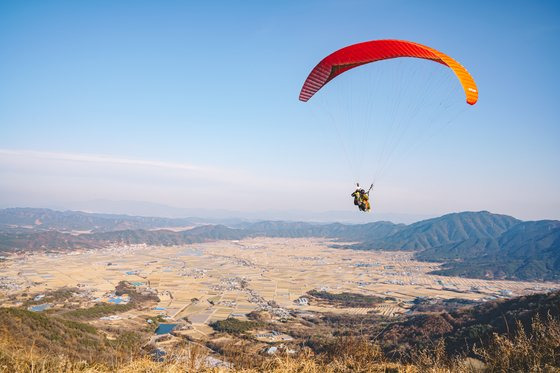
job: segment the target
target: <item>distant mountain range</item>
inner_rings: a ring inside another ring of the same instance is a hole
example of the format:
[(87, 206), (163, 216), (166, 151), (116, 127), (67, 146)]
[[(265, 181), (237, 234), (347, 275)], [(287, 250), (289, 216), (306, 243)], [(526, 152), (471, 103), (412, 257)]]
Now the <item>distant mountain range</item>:
[(176, 219), (107, 214), (89, 213), (74, 211), (57, 211), (49, 209), (27, 208), (10, 208), (6, 209), (0, 209), (0, 231), (26, 231), (30, 230), (41, 231), (56, 230), (62, 232), (84, 231), (101, 232), (131, 229), (150, 229), (166, 227), (185, 227), (194, 225), (193, 220), (187, 219)]
[[(245, 211), (221, 209), (195, 208), (187, 208), (143, 201), (125, 200), (112, 200), (96, 199), (84, 201), (68, 202), (47, 206), (52, 209), (61, 211), (70, 210), (109, 214), (140, 216), (155, 216), (172, 218), (195, 217), (200, 221), (217, 224), (229, 224), (236, 221), (260, 221), (273, 220), (319, 222), (323, 223), (338, 222), (353, 224), (362, 224), (380, 220), (385, 220), (406, 223), (411, 223), (434, 216), (428, 215), (381, 212), (377, 211), (373, 214), (357, 214), (355, 209), (322, 211), (290, 210), (280, 209), (276, 210), (266, 209), (251, 211)], [(0, 208), (17, 207), (3, 204)]]
[(326, 224), (278, 221), (266, 221), (254, 223), (236, 222), (230, 225), (204, 225), (195, 218), (180, 219), (85, 213), (70, 211), (61, 212), (47, 209), (34, 209), (15, 208), (0, 210), (0, 251), (17, 250), (96, 248), (112, 244), (142, 244), (173, 245), (260, 236), (275, 237), (326, 237), (349, 243), (345, 247), (363, 250), (406, 250), (415, 252), (415, 256), (418, 260), (443, 262), (442, 269), (435, 273), (445, 275), (458, 275), (467, 277), (542, 280), (560, 280), (560, 221), (547, 220), (524, 222), (509, 216), (490, 213), (486, 211), (454, 213), (408, 225), (380, 222), (353, 225), (336, 223)]

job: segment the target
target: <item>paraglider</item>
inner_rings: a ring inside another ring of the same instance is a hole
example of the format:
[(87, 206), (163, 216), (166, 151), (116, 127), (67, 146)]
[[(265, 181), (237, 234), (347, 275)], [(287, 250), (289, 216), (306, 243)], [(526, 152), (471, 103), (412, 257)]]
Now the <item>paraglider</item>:
[(373, 183), (367, 192), (362, 188), (361, 188), (359, 183), (356, 184), (356, 189), (351, 195), (354, 199), (354, 205), (358, 206), (359, 210), (365, 212), (369, 212), (371, 209), (371, 205), (369, 199), (369, 195), (373, 187)]
[[(408, 57), (432, 61), (449, 68), (460, 83), (465, 95), (466, 101), (469, 105), (474, 105), (478, 99), (478, 89), (474, 80), (467, 70), (458, 62), (449, 56), (433, 48), (414, 42), (402, 40), (373, 40), (347, 46), (330, 54), (319, 62), (309, 74), (302, 87), (299, 96), (299, 101), (306, 102), (326, 85), (336, 77), (350, 70), (360, 66), (378, 61)], [(367, 192), (357, 184), (357, 189), (351, 194), (354, 199), (354, 203), (361, 211), (366, 212), (371, 210), (369, 194), (371, 187)], [(390, 140), (400, 141), (411, 119), (401, 119), (401, 124), (394, 118), (402, 113), (395, 109), (394, 117), (386, 122), (395, 126), (397, 132)], [(379, 163), (393, 154), (397, 144), (393, 145), (384, 143)], [(422, 106), (425, 98), (416, 96), (410, 100), (420, 101), (417, 105)], [(353, 112), (348, 115), (350, 121), (355, 117)], [(416, 114), (417, 109), (410, 109), (411, 115)], [(363, 139), (363, 146), (368, 145), (367, 140)], [(356, 162), (350, 161), (350, 166), (354, 167)], [(401, 99), (400, 91), (397, 99)], [(395, 108), (400, 108), (398, 102)], [(381, 168), (387, 168), (384, 163)], [(354, 132), (352, 131), (338, 131), (342, 132)], [(397, 81), (390, 84), (396, 85)], [(425, 95), (429, 94), (426, 90)]]

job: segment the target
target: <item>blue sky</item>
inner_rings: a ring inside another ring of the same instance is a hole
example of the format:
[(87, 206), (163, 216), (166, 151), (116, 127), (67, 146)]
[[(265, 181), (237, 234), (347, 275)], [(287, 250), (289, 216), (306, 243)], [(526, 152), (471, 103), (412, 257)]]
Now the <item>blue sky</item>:
[[(560, 51), (560, 6), (557, 2), (341, 1), (245, 2), (131, 1), (1, 1), (0, 6), (0, 206), (64, 206), (93, 199), (146, 201), (174, 206), (247, 211), (266, 210), (353, 211), (349, 196), (354, 180), (333, 129), (315, 117), (314, 108), (297, 100), (301, 84), (314, 65), (329, 53), (351, 43), (384, 38), (407, 39), (432, 46), (456, 58), (471, 71), (479, 87), (480, 101), (406, 159), (396, 159), (389, 173), (376, 185), (375, 202), (377, 212), (428, 215), (464, 210), (488, 210), (527, 219), (560, 218), (560, 115), (557, 68)], [(380, 128), (377, 138), (388, 135)]]

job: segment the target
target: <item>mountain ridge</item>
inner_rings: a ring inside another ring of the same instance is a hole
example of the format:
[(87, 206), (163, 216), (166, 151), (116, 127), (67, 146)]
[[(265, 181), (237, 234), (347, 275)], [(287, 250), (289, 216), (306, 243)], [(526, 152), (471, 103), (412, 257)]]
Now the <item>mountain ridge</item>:
[[(423, 220), (409, 225), (404, 229), (390, 236), (384, 237), (382, 240), (369, 242), (375, 249), (379, 248), (399, 250), (419, 250), (443, 245), (475, 238), (486, 238), (495, 237), (522, 221), (506, 215), (493, 214), (487, 211), (480, 211), (478, 212), (469, 212), (451, 213), (435, 218)], [(364, 245), (369, 244), (366, 241)]]

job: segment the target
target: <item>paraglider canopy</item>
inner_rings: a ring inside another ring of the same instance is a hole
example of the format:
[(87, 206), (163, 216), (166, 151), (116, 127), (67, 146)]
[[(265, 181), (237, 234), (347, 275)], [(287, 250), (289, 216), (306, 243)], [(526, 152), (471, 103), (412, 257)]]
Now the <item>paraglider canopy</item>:
[(392, 58), (409, 57), (431, 60), (449, 67), (454, 73), (460, 82), (464, 90), (467, 103), (474, 105), (478, 99), (478, 91), (473, 78), (464, 67), (452, 58), (443, 53), (422, 44), (401, 40), (375, 40), (347, 46), (327, 56), (313, 69), (304, 83), (299, 96), (300, 100), (306, 102), (327, 83), (344, 72), (356, 67), (373, 62)]
[[(475, 81), (466, 69), (453, 58), (433, 48), (414, 42), (402, 40), (373, 40), (347, 46), (326, 56), (310, 72), (299, 93), (299, 100), (306, 102), (314, 96), (314, 104), (309, 106), (322, 124), (330, 123), (335, 130), (334, 137), (339, 143), (348, 164), (347, 171), (353, 180), (366, 180), (377, 184), (385, 173), (399, 163), (404, 166), (404, 159), (415, 151), (416, 147), (441, 131), (467, 109), (462, 96), (470, 106), (478, 102), (478, 91)], [(369, 65), (362, 69), (353, 69), (363, 65)], [(329, 84), (338, 75), (343, 76)], [(354, 72), (345, 74), (349, 69)]]

